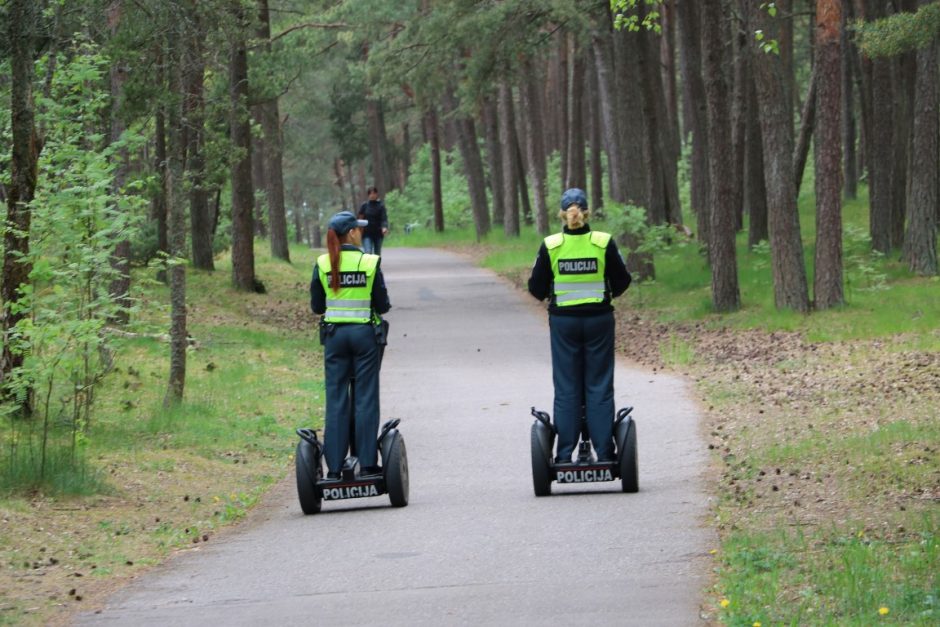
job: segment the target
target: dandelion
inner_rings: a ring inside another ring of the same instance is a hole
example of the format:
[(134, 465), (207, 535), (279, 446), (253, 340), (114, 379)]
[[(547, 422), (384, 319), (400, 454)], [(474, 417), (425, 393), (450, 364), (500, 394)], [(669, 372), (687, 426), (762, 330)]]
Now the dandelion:
[(883, 616), (887, 615), (890, 611), (888, 607), (884, 606), (880, 607), (878, 611), (879, 615)]
[(730, 601), (728, 599), (724, 598), (720, 600), (719, 604), (722, 608), (726, 608), (730, 605)]
[(717, 549), (711, 549), (709, 552), (710, 555), (714, 555), (717, 554)]
[(762, 625), (760, 621), (755, 621), (752, 626), (753, 627), (762, 627)]

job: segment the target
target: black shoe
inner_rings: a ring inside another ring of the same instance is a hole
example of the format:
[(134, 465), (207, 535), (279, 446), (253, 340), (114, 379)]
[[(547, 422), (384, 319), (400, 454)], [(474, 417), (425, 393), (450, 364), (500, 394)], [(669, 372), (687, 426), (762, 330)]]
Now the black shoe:
[(376, 475), (381, 473), (381, 468), (377, 466), (369, 466), (361, 469), (361, 475)]
[(571, 463), (571, 459), (564, 459), (560, 457), (556, 457), (554, 463), (557, 464), (569, 464)]
[(328, 472), (327, 475), (327, 479), (334, 480), (340, 479), (341, 474), (339, 473), (341, 472)]

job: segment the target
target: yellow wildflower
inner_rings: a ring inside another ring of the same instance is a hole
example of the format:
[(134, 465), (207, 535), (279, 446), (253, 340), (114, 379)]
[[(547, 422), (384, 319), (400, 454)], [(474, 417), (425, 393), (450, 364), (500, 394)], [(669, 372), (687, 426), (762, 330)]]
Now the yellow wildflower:
[(888, 607), (883, 606), (881, 607), (880, 607), (878, 611), (881, 616), (887, 615), (890, 611)]
[(719, 604), (722, 608), (726, 608), (730, 605), (730, 601), (728, 599), (724, 598), (720, 600)]

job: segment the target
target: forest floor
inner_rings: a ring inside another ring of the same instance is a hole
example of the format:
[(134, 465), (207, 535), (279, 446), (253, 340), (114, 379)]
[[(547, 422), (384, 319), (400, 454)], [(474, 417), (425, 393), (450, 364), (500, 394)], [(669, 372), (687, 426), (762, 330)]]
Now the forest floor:
[[(704, 323), (661, 323), (623, 298), (617, 305), (617, 347), (624, 358), (648, 369), (673, 371), (693, 381), (703, 407), (703, 442), (714, 455), (708, 490), (715, 496), (713, 523), (725, 541), (738, 535), (799, 534), (805, 562), (825, 558), (834, 538), (850, 538), (894, 550), (923, 544), (925, 531), (937, 528), (940, 499), (940, 449), (936, 420), (940, 403), (940, 353), (916, 349), (904, 336), (876, 340), (810, 343), (797, 334), (720, 328)], [(73, 499), (31, 498), (0, 501), (0, 591), (0, 624), (58, 624), (101, 603), (108, 594), (179, 548), (196, 551), (240, 517), (277, 481), (289, 472), (289, 455), (283, 450), (248, 445), (208, 453), (165, 446), (101, 455), (92, 461), (115, 489), (106, 495)], [(264, 299), (227, 314), (229, 324), (250, 324), (276, 336), (310, 339), (306, 301), (299, 299)], [(163, 382), (163, 370), (125, 366), (115, 372), (120, 387), (133, 395)], [(732, 566), (734, 557), (716, 554), (714, 590), (705, 591), (703, 613), (726, 621), (718, 602), (732, 595), (717, 573)], [(818, 607), (818, 616), (834, 615), (825, 598), (807, 600), (796, 577), (791, 585), (783, 581), (768, 604), (795, 602)], [(210, 344), (195, 347), (190, 362), (193, 375), (211, 377), (214, 368), (227, 366)], [(191, 312), (194, 325), (219, 323), (219, 312), (195, 305)], [(527, 271), (505, 274), (522, 289)], [(926, 586), (937, 587), (935, 572)], [(781, 550), (793, 550), (789, 539)], [(290, 284), (300, 294), (303, 285)], [(269, 359), (259, 350), (257, 359)]]

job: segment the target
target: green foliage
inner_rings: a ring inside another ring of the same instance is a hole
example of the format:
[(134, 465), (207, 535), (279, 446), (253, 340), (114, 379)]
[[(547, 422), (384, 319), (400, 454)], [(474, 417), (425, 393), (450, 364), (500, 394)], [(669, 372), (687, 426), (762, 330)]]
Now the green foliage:
[[(646, 212), (644, 208), (631, 205), (620, 205), (612, 202), (605, 206), (607, 216), (606, 221), (607, 229), (616, 236), (626, 236), (631, 241), (636, 241), (635, 249), (625, 245), (621, 248), (624, 256), (631, 253), (646, 254), (654, 255), (668, 249), (673, 242), (671, 236), (673, 231), (670, 225), (653, 225), (648, 223)], [(685, 242), (679, 242), (680, 246)]]
[(888, 57), (923, 48), (936, 41), (940, 35), (940, 1), (922, 7), (915, 13), (899, 13), (871, 22), (857, 21), (853, 27), (856, 32), (856, 42), (860, 49), (870, 57)]
[[(48, 96), (36, 95), (37, 124), (48, 129), (39, 165), (39, 181), (32, 207), (29, 260), (33, 270), (18, 302), (7, 305), (29, 313), (12, 331), (11, 347), (25, 357), (24, 364), (3, 382), (7, 390), (19, 399), (31, 393), (35, 415), (25, 420), (10, 419), (10, 464), (5, 466), (13, 484), (39, 486), (82, 489), (59, 476), (63, 473), (82, 477), (84, 443), (97, 388), (110, 366), (113, 346), (105, 330), (108, 321), (118, 315), (122, 306), (109, 295), (109, 284), (117, 275), (110, 262), (117, 241), (134, 238), (134, 217), (142, 214), (143, 199), (133, 194), (135, 183), (122, 190), (114, 190), (114, 172), (122, 150), (133, 148), (141, 139), (132, 131), (110, 146), (100, 128), (109, 104), (108, 61), (92, 43), (81, 41), (58, 57)], [(12, 413), (13, 405), (0, 406), (0, 416)], [(69, 459), (74, 467), (53, 461)]]
[(638, 32), (641, 28), (659, 33), (661, 32), (661, 14), (655, 7), (662, 6), (662, 0), (643, 0), (646, 6), (649, 7), (641, 19), (640, 15), (636, 12), (640, 0), (610, 0), (611, 8), (614, 13), (614, 27), (618, 30), (626, 29), (631, 32)]
[[(408, 181), (404, 190), (394, 190), (386, 195), (384, 201), (388, 209), (390, 224), (394, 230), (404, 231), (407, 225), (409, 231), (433, 227), (433, 188), (431, 154), (430, 144), (425, 144), (419, 148), (410, 168)], [(462, 168), (458, 151), (449, 152), (441, 151), (441, 181), (445, 229), (459, 229), (472, 223), (472, 214), (466, 179), (462, 176)]]

